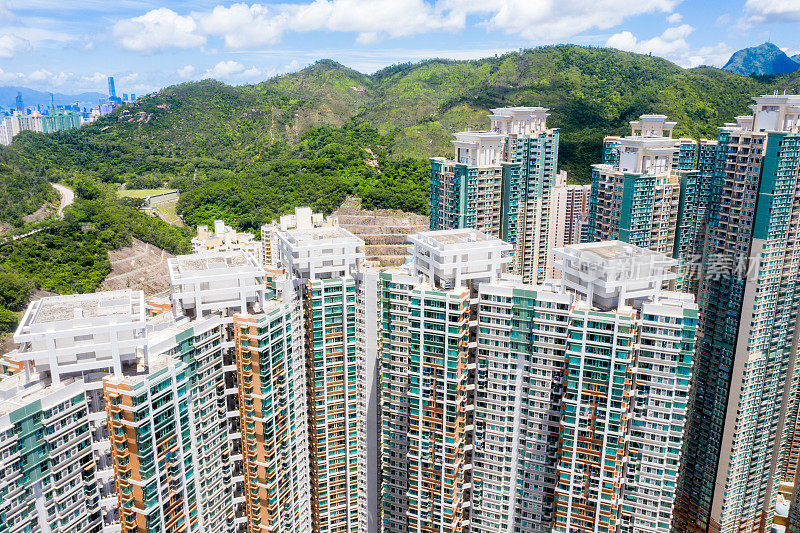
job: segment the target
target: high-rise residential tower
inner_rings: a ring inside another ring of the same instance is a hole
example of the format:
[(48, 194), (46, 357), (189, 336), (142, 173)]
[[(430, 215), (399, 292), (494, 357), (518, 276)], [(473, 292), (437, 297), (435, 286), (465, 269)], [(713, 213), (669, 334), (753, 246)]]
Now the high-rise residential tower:
[[(566, 184), (566, 172), (559, 172), (556, 184), (552, 191), (550, 208), (549, 247), (551, 251), (566, 245), (577, 244), (588, 240), (588, 228), (589, 202), (591, 195), (591, 185)], [(547, 277), (551, 278), (559, 273), (552, 266), (553, 258), (552, 253), (548, 256), (547, 265)]]
[(410, 236), (412, 259), (407, 265), (381, 272), (382, 355), (382, 504), (383, 530), (388, 533), (461, 532), (470, 525), (470, 483), (472, 462), (475, 400), (474, 319), (473, 292), (479, 282), (495, 280), (509, 262), (510, 245), (472, 228), (428, 232)]
[(326, 218), (322, 213), (314, 213), (310, 207), (296, 207), (294, 213), (281, 216), (278, 220), (274, 220), (268, 224), (264, 224), (261, 228), (261, 242), (263, 253), (263, 259), (262, 264), (266, 267), (273, 267), (278, 265), (278, 248), (279, 242), (277, 236), (278, 232), (298, 229), (305, 230), (319, 227), (338, 226), (338, 220), (336, 216), (330, 216)]
[(796, 322), (800, 293), (797, 281), (800, 250), (797, 237), (800, 215), (800, 95), (775, 95), (754, 98), (753, 115), (740, 117), (720, 129), (707, 218), (707, 227), (699, 287), (700, 329), (687, 448), (681, 480), (677, 519), (681, 531), (744, 532), (762, 531), (771, 524), (778, 488), (782, 481), (795, 482), (796, 475), (791, 458), (797, 427), (797, 369)]
[[(377, 392), (375, 384), (368, 382), (366, 363), (362, 350), (368, 349), (356, 335), (367, 319), (356, 311), (357, 304), (369, 305), (376, 314), (377, 293), (366, 293), (365, 286), (375, 287), (364, 267), (364, 242), (343, 228), (333, 226), (277, 232), (279, 265), (286, 270), (290, 285), (283, 291), (300, 326), (300, 354), (305, 362), (310, 472), (313, 533), (337, 533), (366, 531), (370, 524), (376, 525), (376, 502), (371, 495), (378, 491), (376, 473), (368, 474), (366, 461), (359, 463), (359, 456), (377, 456), (377, 450), (369, 453), (365, 447), (377, 447), (377, 434), (367, 441), (358, 435), (368, 429), (367, 411), (360, 407), (377, 400), (364, 395)], [(372, 510), (365, 502), (369, 499), (375, 506)], [(377, 315), (368, 321), (377, 324)], [(376, 349), (369, 349), (374, 358)]]
[(138, 373), (148, 362), (148, 357), (143, 297), (140, 291), (121, 290), (98, 293), (48, 297), (32, 302), (26, 310), (14, 335), (19, 347), (14, 353), (14, 359), (24, 364), (28, 384), (21, 389), (21, 393), (34, 386), (42, 386), (46, 392), (63, 384), (79, 383), (88, 413), (83, 431), (89, 431), (94, 459), (95, 486), (99, 492), (103, 527), (113, 529), (118, 519), (118, 513), (102, 387), (102, 377), (111, 374), (119, 376)]
[(572, 531), (669, 533), (682, 448), (698, 308), (691, 295), (662, 290), (677, 262), (661, 254), (617, 241), (570, 246), (556, 250), (561, 278), (542, 285), (523, 284), (517, 276), (503, 274), (511, 246), (475, 230), (446, 230), (413, 235), (412, 259), (406, 266), (381, 273), (382, 301), (383, 528), (387, 531), (473, 531), (482, 533)]
[(639, 121), (631, 121), (632, 135), (625, 137), (605, 137), (603, 162), (593, 166), (587, 233), (587, 242), (617, 239), (663, 253), (681, 261), (676, 282), (678, 287), (683, 288), (685, 265), (695, 252), (704, 232), (703, 206), (702, 201), (707, 198), (710, 174), (695, 171), (698, 142), (691, 139), (673, 138), (672, 133), (676, 123), (668, 121), (665, 115), (642, 115)]
[(300, 322), (292, 312), (291, 306), (278, 300), (271, 300), (261, 312), (236, 315), (234, 322), (237, 367), (239, 390), (239, 405), (248, 532), (256, 533), (272, 531), (308, 533), (312, 531), (311, 499), (312, 491), (310, 483), (306, 384)]
[(69, 531), (79, 533), (99, 532), (104, 530), (104, 508), (101, 504), (101, 497), (106, 497), (101, 486), (104, 477), (100, 475), (93, 447), (100, 444), (93, 433), (86, 393), (83, 382), (70, 380), (54, 384), (38, 381), (28, 382), (22, 373), (9, 377), (0, 377), (0, 473), (0, 531), (11, 533)]
[(175, 532), (224, 533), (235, 531), (233, 476), (227, 420), (229, 414), (226, 403), (223, 358), (224, 323), (219, 315), (192, 321), (185, 318), (173, 321), (164, 315), (154, 320), (163, 328), (152, 328), (147, 338), (151, 357), (146, 371), (136, 375), (104, 377), (103, 386), (120, 513), (120, 526), (123, 533)]
[(549, 237), (551, 194), (555, 184), (557, 169), (559, 130), (546, 128), (547, 109), (539, 107), (492, 108), (490, 131), (456, 133), (454, 142), (455, 154), (452, 160), (439, 157), (431, 159), (430, 230), (464, 229), (471, 228), (502, 239), (513, 245), (513, 262), (510, 269), (527, 281), (540, 281), (545, 279), (549, 254)]
[(675, 275), (668, 270), (678, 263), (662, 254), (616, 241), (571, 246), (556, 250), (562, 281), (562, 290), (574, 296), (565, 330), (566, 356), (563, 377), (563, 406), (559, 439), (554, 532), (565, 533), (581, 532), (670, 533), (672, 522), (682, 452), (697, 325), (698, 308), (690, 294), (663, 291), (664, 282)]

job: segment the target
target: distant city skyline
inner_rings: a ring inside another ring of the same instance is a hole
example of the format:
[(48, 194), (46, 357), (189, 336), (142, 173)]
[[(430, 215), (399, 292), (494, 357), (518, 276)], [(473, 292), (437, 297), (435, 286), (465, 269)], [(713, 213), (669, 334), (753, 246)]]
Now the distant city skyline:
[(791, 55), (800, 52), (800, 43), (794, 30), (800, 19), (800, 3), (792, 0), (706, 0), (599, 0), (590, 3), (576, 0), (543, 0), (534, 4), (519, 0), (295, 0), (249, 4), (235, 4), (204, 0), (103, 2), (92, 0), (65, 3), (52, 0), (0, 0), (0, 84), (57, 92), (106, 91), (108, 76), (114, 76), (121, 91), (143, 94), (183, 81), (213, 78), (232, 84), (253, 83), (306, 66), (326, 57), (368, 74), (394, 63), (432, 58), (473, 59), (541, 45), (564, 43), (612, 47), (664, 57), (686, 68), (703, 64), (721, 67), (734, 51), (770, 40)]

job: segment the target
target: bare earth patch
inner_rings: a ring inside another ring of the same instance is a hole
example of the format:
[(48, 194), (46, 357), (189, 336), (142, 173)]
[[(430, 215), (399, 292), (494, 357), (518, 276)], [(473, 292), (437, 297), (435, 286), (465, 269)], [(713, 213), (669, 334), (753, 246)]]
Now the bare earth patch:
[(174, 256), (153, 245), (134, 239), (132, 245), (108, 253), (112, 268), (110, 273), (97, 290), (116, 290), (128, 288), (136, 290), (143, 290), (146, 295), (156, 294), (169, 288), (169, 280), (167, 260)]
[(365, 241), (366, 245), (366, 260), (375, 265), (384, 267), (401, 265), (406, 259), (408, 243), (407, 235), (429, 230), (429, 217), (397, 210), (382, 209), (376, 210), (366, 210), (361, 207), (361, 199), (356, 197), (348, 197), (339, 208), (331, 214), (337, 216), (340, 225)]
[(50, 204), (45, 204), (34, 212), (30, 214), (23, 217), (24, 222), (40, 222), (48, 218), (54, 214), (57, 210)]

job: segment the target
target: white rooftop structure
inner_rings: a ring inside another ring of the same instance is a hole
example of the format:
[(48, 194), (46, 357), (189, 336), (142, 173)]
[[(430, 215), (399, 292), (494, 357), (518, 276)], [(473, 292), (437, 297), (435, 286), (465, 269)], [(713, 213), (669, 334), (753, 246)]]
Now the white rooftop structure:
[(632, 132), (632, 136), (637, 137), (653, 138), (666, 137), (672, 137), (673, 128), (677, 125), (677, 122), (667, 122), (667, 115), (650, 114), (652, 115), (641, 115), (638, 121), (630, 121)]
[(232, 228), (228, 226), (221, 220), (215, 220), (213, 231), (209, 230), (208, 226), (204, 225), (197, 226), (197, 236), (191, 240), (194, 253), (201, 253), (205, 251), (218, 251), (222, 252), (243, 251), (250, 253), (259, 261), (263, 259), (262, 241), (256, 241), (254, 235), (248, 232), (237, 232)]
[(314, 213), (310, 207), (296, 207), (294, 213), (281, 216), (278, 221), (274, 220), (270, 224), (266, 224), (261, 227), (261, 240), (263, 247), (263, 266), (277, 266), (278, 260), (278, 240), (276, 234), (281, 231), (285, 232), (290, 230), (297, 229), (306, 230), (320, 227), (339, 226), (338, 217), (334, 216), (324, 217), (323, 213)]
[(322, 213), (314, 213), (311, 207), (296, 207), (294, 213), (281, 216), (279, 219), (279, 226), (281, 231), (287, 231), (291, 229), (310, 229), (327, 225), (334, 226), (338, 225), (337, 217), (333, 216), (326, 219)]
[(780, 95), (776, 93), (772, 95), (763, 95), (752, 99), (756, 102), (749, 107), (753, 110), (753, 117), (737, 117), (736, 127), (741, 127), (742, 129), (763, 132), (779, 132), (796, 133), (800, 132), (800, 95), (793, 94), (787, 95)]
[(343, 228), (337, 226), (308, 229), (300, 229), (277, 233), (278, 247), (278, 259), (280, 266), (288, 271), (291, 276), (302, 279), (331, 279), (359, 273), (363, 267), (365, 258), (364, 241)]
[(676, 275), (668, 269), (677, 265), (677, 261), (659, 253), (620, 241), (603, 241), (592, 243), (578, 244), (555, 249), (554, 253), (557, 259), (553, 267), (561, 273), (562, 285), (564, 289), (573, 291), (588, 303), (602, 309), (611, 309), (626, 305), (637, 305), (641, 301), (650, 299), (658, 300), (665, 280), (675, 279)]
[(82, 294), (48, 297), (32, 302), (26, 310), (14, 335), (14, 342), (21, 344), (14, 357), (28, 366), (32, 361), (38, 372), (50, 372), (53, 383), (57, 384), (66, 377), (82, 377), (91, 380), (90, 374), (98, 372), (110, 372), (121, 375), (125, 366), (137, 364), (142, 357), (147, 364), (147, 355), (145, 334), (146, 324), (143, 292), (139, 291), (121, 290)]
[(539, 107), (507, 107), (491, 109), (491, 114), (489, 116), (491, 123), (491, 131), (504, 135), (529, 135), (546, 130), (546, 120), (549, 115), (549, 108)]
[(211, 312), (222, 312), (227, 315), (248, 310), (248, 306), (262, 306), (264, 302), (265, 285), (264, 281), (265, 271), (253, 255), (242, 251), (233, 252), (206, 252), (197, 254), (178, 256), (168, 260), (173, 310), (176, 315), (184, 312), (199, 317)]
[(505, 136), (498, 133), (490, 132), (460, 132), (454, 134), (455, 139), (452, 142), (455, 149), (455, 160), (457, 163), (464, 164), (471, 166), (500, 166), (503, 158)]
[(501, 240), (474, 229), (455, 229), (424, 232), (408, 236), (412, 244), (409, 248), (413, 272), (421, 276), (434, 286), (445, 289), (451, 289), (465, 284), (471, 281), (494, 281), (505, 271), (507, 265), (511, 260), (510, 253), (513, 246)]
[[(641, 115), (639, 120), (630, 122), (632, 129), (632, 135), (624, 137), (607, 137), (606, 141), (614, 140), (619, 143), (619, 170), (626, 173), (645, 174), (654, 174), (667, 173), (672, 169), (676, 162), (677, 151), (683, 143), (696, 144), (692, 139), (684, 138), (672, 138), (673, 130), (677, 123), (667, 121), (667, 115)], [(604, 165), (595, 165), (600, 168)]]
[(20, 373), (11, 376), (0, 376), (0, 420), (9, 413), (27, 406), (33, 402), (43, 399), (55, 392), (65, 389), (76, 381), (72, 379), (65, 380), (56, 385), (50, 383), (48, 379), (38, 376), (33, 380)]

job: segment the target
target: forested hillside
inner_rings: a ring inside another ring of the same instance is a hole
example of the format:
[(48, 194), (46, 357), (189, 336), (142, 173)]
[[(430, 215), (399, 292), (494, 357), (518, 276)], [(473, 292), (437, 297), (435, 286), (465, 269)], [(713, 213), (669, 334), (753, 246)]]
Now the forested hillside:
[(712, 68), (683, 69), (663, 59), (607, 49), (562, 45), (472, 61), (433, 60), (390, 67), (367, 76), (325, 59), (310, 67), (251, 86), (231, 87), (211, 80), (174, 86), (116, 110), (113, 114), (79, 130), (49, 137), (25, 135), (6, 150), (14, 161), (58, 177), (64, 173), (85, 172), (104, 181), (122, 182), (134, 175), (154, 173), (159, 177), (190, 176), (197, 169), (237, 171), (247, 166), (296, 156), (294, 152), (305, 134), (321, 126), (366, 125), (378, 131), (373, 144), (380, 144), (387, 158), (396, 160), (449, 154), (452, 132), (466, 128), (486, 128), (488, 108), (509, 105), (541, 105), (551, 108), (550, 125), (562, 129), (560, 163), (577, 180), (588, 180), (590, 164), (598, 160), (602, 136), (627, 131), (627, 123), (643, 113), (665, 113), (678, 122), (676, 135), (713, 136), (718, 126), (745, 112), (752, 96), (777, 89), (799, 90), (798, 73), (772, 78), (744, 76)]
[[(714, 136), (718, 126), (745, 112), (752, 96), (774, 91), (800, 92), (799, 72), (776, 77), (749, 77), (707, 67), (685, 70), (663, 59), (613, 50), (564, 45), (541, 48), (473, 61), (432, 60), (390, 67), (368, 76), (325, 59), (303, 70), (244, 87), (232, 87), (210, 80), (173, 86), (120, 108), (82, 129), (50, 135), (25, 132), (0, 151), (0, 220), (22, 226), (22, 217), (56, 197), (47, 182), (60, 181), (73, 187), (80, 197), (63, 221), (49, 221), (40, 234), (0, 246), (0, 310), (18, 307), (16, 294), (34, 285), (61, 292), (93, 290), (108, 270), (106, 253), (136, 237), (175, 252), (187, 251), (191, 227), (180, 231), (136, 211), (132, 200), (118, 199), (114, 191), (122, 184), (132, 188), (167, 186), (181, 190), (178, 210), (190, 227), (220, 218), (241, 229), (251, 229), (302, 204), (330, 214), (347, 194), (361, 195), (367, 208), (387, 207), (427, 213), (428, 156), (450, 154), (453, 131), (487, 128), (487, 109), (500, 106), (545, 106), (552, 110), (548, 125), (562, 129), (559, 164), (576, 181), (587, 181), (592, 163), (599, 161), (602, 136), (628, 132), (628, 122), (645, 113), (663, 113), (678, 122), (675, 134), (694, 137)], [(21, 282), (4, 297), (2, 281), (10, 276)]]
[[(173, 86), (120, 108), (82, 129), (50, 135), (24, 132), (0, 150), (0, 221), (22, 227), (24, 216), (57, 197), (47, 182), (60, 181), (75, 188), (79, 201), (68, 209), (64, 220), (46, 222), (44, 231), (19, 241), (0, 244), (0, 309), (19, 309), (19, 294), (35, 286), (61, 292), (93, 290), (109, 270), (106, 250), (118, 248), (136, 237), (176, 253), (188, 250), (191, 227), (220, 218), (241, 229), (253, 229), (301, 204), (330, 214), (347, 194), (362, 196), (366, 208), (391, 207), (426, 214), (428, 191), (428, 156), (451, 154), (450, 141), (455, 130), (487, 128), (487, 109), (500, 106), (544, 106), (550, 108), (549, 126), (562, 129), (559, 163), (577, 181), (587, 181), (591, 164), (599, 160), (602, 136), (628, 132), (628, 122), (643, 113), (663, 113), (678, 122), (675, 134), (694, 137), (714, 136), (719, 125), (746, 111), (751, 97), (776, 90), (800, 91), (798, 72), (778, 77), (749, 77), (707, 67), (686, 70), (659, 58), (606, 49), (571, 46), (552, 46), (473, 61), (432, 60), (393, 66), (368, 76), (325, 59), (303, 70), (244, 87), (232, 87), (210, 80)], [(178, 210), (190, 227), (178, 230), (136, 211), (134, 200), (118, 198), (114, 191), (122, 184), (132, 188), (167, 186), (181, 190)]]

